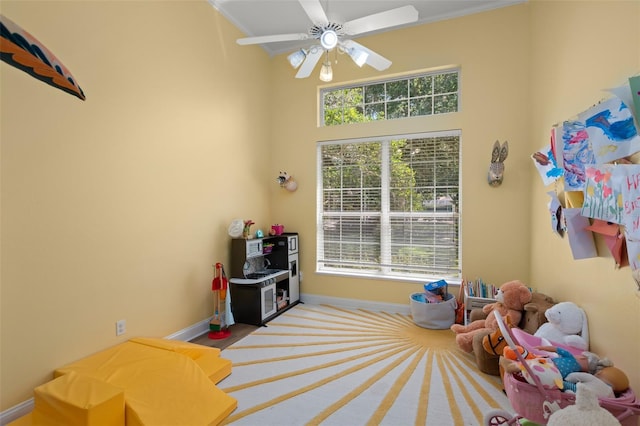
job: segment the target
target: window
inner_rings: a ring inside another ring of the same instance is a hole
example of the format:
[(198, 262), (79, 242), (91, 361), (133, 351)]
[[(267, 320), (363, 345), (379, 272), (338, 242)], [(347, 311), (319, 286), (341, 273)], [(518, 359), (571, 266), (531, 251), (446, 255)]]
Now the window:
[(459, 173), (460, 131), (451, 131), (359, 140), (318, 142), (318, 184), (317, 271), (376, 277), (428, 279), (459, 278), (461, 269), (459, 242), (460, 219), (459, 204)]
[(418, 74), (407, 78), (391, 80), (363, 85), (326, 89), (321, 92), (323, 122), (325, 126), (340, 125), (356, 122), (385, 120), (445, 113), (458, 111), (459, 88), (458, 79), (458, 70), (450, 70), (445, 72)]

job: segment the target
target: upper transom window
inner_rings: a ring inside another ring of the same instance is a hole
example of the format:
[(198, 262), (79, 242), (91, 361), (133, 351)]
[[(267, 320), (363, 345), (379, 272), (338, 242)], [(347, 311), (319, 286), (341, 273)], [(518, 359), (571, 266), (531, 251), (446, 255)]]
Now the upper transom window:
[(454, 112), (458, 112), (459, 96), (459, 73), (458, 69), (414, 75), (406, 78), (381, 81), (360, 85), (329, 88), (321, 90), (321, 112), (323, 125), (330, 126), (352, 123), (394, 119)]

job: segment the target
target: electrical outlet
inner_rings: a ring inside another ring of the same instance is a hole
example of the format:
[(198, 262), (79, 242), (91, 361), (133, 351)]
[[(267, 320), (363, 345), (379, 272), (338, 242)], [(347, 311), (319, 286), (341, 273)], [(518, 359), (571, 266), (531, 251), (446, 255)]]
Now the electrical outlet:
[(119, 336), (125, 333), (126, 331), (126, 320), (123, 319), (116, 322), (116, 336)]

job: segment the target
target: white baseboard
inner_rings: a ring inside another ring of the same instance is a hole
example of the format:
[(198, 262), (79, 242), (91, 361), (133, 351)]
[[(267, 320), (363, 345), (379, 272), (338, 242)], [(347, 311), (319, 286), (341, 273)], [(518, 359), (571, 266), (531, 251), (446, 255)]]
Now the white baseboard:
[(189, 341), (194, 339), (208, 332), (209, 330), (209, 324), (212, 317), (210, 317), (199, 322), (165, 337), (165, 339), (185, 341)]
[[(395, 313), (410, 314), (410, 309), (409, 304), (403, 304), (375, 302), (364, 300), (333, 297), (301, 293), (301, 303), (313, 305), (319, 305), (324, 304), (328, 305), (354, 309), (367, 309), (373, 311), (381, 311)], [(208, 332), (211, 316), (194, 324), (165, 337), (171, 340), (190, 341)], [(33, 411), (34, 399), (32, 398), (0, 413), (0, 426), (3, 426)]]
[(319, 305), (323, 304), (335, 306), (339, 306), (344, 308), (361, 309), (366, 309), (380, 312), (380, 311), (392, 313), (410, 314), (410, 308), (409, 303), (405, 304), (378, 302), (364, 300), (343, 298), (334, 297), (309, 294), (301, 294), (301, 301), (304, 303)]
[(29, 414), (33, 410), (34, 404), (34, 398), (30, 398), (30, 399), (22, 402), (0, 413), (0, 425), (5, 425), (14, 421), (23, 416)]

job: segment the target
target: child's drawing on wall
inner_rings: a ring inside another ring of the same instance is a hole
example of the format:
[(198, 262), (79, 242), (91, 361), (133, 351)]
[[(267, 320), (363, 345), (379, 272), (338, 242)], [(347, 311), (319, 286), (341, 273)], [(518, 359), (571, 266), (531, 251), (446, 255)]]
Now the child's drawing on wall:
[(584, 216), (602, 220), (619, 224), (623, 224), (623, 209), (622, 182), (625, 178), (618, 173), (613, 173), (616, 166), (609, 164), (590, 167), (586, 169), (587, 182), (584, 194), (584, 202), (581, 213)]
[(579, 115), (579, 119), (585, 123), (586, 128), (593, 151), (599, 164), (608, 163), (631, 155), (640, 150), (640, 137), (635, 125), (631, 110), (618, 98), (614, 97), (604, 101)]
[(557, 163), (550, 144), (531, 155), (531, 157), (537, 170), (541, 177), (545, 186), (551, 184), (563, 175), (563, 170), (557, 166)]
[(626, 236), (632, 238), (637, 241), (640, 241), (640, 165), (636, 164), (630, 164), (626, 165), (619, 165), (614, 168), (614, 175), (620, 175), (623, 211), (623, 218), (622, 223), (625, 228), (625, 232)]
[(564, 171), (565, 189), (568, 191), (579, 191), (584, 190), (586, 182), (586, 169), (596, 164), (596, 159), (589, 143), (589, 136), (583, 123), (579, 121), (574, 120), (564, 122), (561, 127), (556, 129), (557, 134), (556, 137), (558, 147), (561, 151)]

